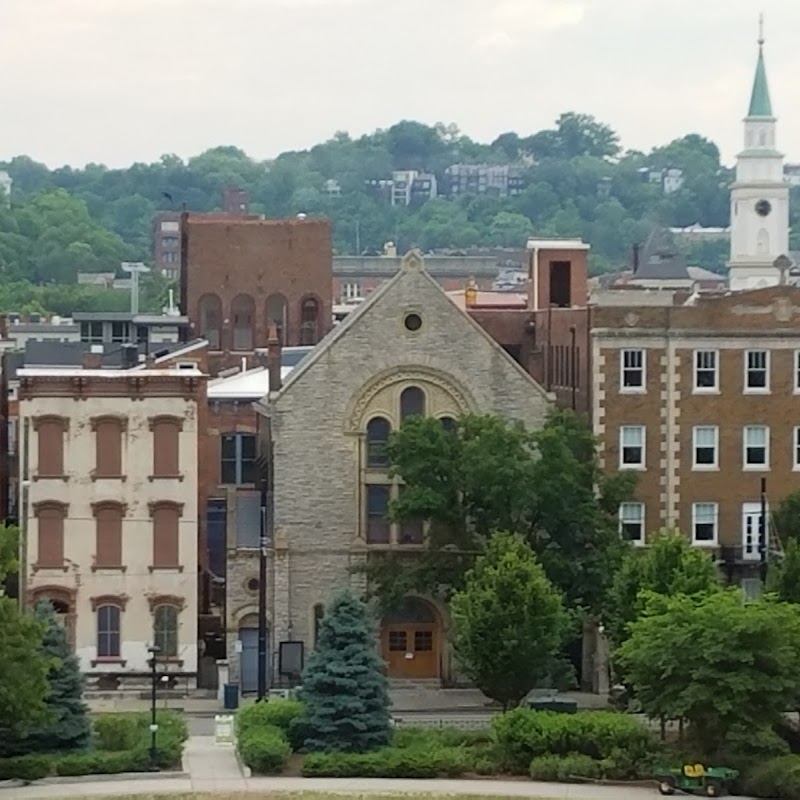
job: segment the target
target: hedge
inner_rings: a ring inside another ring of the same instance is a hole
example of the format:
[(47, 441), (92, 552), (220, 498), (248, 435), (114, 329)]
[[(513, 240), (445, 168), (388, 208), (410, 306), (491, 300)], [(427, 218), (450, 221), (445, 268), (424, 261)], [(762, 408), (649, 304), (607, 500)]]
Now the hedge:
[(350, 778), (354, 777), (375, 778), (418, 778), (457, 777), (473, 769), (471, 754), (466, 748), (456, 747), (429, 749), (392, 747), (365, 754), (339, 753), (311, 753), (304, 759), (302, 773), (304, 777)]
[(278, 728), (289, 742), (293, 750), (299, 750), (306, 737), (303, 721), (305, 707), (301, 701), (288, 699), (280, 699), (258, 702), (243, 708), (237, 713), (236, 720), (237, 737), (246, 736), (251, 729)]
[(246, 728), (245, 733), (238, 738), (237, 745), (239, 753), (244, 763), (256, 774), (275, 774), (281, 772), (291, 754), (291, 748), (283, 732), (275, 726), (267, 726), (258, 728)]
[(764, 761), (754, 768), (745, 776), (743, 783), (744, 792), (752, 796), (763, 798), (774, 798), (778, 800), (797, 800), (800, 796), (800, 756), (794, 755), (788, 755)]
[[(95, 749), (63, 755), (31, 755), (5, 759), (0, 759), (0, 780), (18, 779), (28, 782), (53, 775), (62, 776), (77, 776), (93, 774), (113, 774), (148, 771), (150, 767), (150, 713), (123, 713), (98, 716), (93, 722)], [(159, 727), (157, 735), (156, 760), (159, 769), (171, 769), (180, 766), (184, 741), (188, 738), (188, 728), (183, 718), (174, 711), (161, 711), (156, 714)]]
[(602, 778), (603, 774), (601, 762), (588, 756), (578, 753), (563, 755), (550, 755), (538, 756), (531, 761), (529, 769), (530, 776), (533, 780), (546, 781), (573, 782), (577, 780)]
[(654, 743), (647, 728), (634, 718), (616, 712), (579, 712), (575, 714), (562, 714), (518, 708), (494, 718), (492, 727), (502, 766), (515, 774), (527, 774), (533, 759), (540, 756), (580, 754), (599, 761), (624, 754), (629, 761), (647, 762), (654, 749)]

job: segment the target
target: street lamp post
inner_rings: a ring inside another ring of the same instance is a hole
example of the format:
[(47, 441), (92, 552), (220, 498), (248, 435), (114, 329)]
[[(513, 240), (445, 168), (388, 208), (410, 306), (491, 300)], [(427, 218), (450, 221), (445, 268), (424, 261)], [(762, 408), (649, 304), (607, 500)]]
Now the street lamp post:
[(148, 648), (151, 657), (149, 662), (151, 669), (151, 718), (150, 731), (151, 735), (150, 750), (150, 767), (152, 771), (158, 771), (157, 758), (157, 734), (158, 726), (156, 720), (156, 710), (157, 674), (156, 670), (157, 662), (157, 656), (160, 651), (159, 646), (153, 645)]

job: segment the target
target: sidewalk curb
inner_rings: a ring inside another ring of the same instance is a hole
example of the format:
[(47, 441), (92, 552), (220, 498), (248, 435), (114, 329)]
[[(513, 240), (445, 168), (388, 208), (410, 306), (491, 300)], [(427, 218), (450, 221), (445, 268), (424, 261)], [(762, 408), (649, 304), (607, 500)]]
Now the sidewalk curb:
[(17, 780), (5, 781), (0, 782), (0, 791), (30, 786), (65, 785), (83, 783), (119, 782), (126, 781), (180, 779), (190, 779), (189, 773), (184, 771), (160, 771), (158, 772), (143, 772), (108, 774), (95, 774), (80, 776), (56, 776), (48, 777), (29, 782)]

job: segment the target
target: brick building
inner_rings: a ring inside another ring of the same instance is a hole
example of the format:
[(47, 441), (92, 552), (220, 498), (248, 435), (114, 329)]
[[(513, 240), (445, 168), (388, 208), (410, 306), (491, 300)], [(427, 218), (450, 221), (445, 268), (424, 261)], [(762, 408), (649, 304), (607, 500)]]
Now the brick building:
[(189, 321), (189, 337), (201, 336), (209, 342), (211, 374), (240, 363), (243, 356), (255, 361), (255, 350), (266, 348), (268, 325), (275, 325), (282, 344), (288, 346), (314, 345), (325, 335), (332, 325), (331, 229), (328, 220), (300, 218), (274, 220), (251, 217), (236, 218), (186, 213), (182, 218), (181, 307)]
[(595, 308), (591, 318), (593, 395), (592, 416), (605, 470), (634, 469), (639, 477), (635, 502), (623, 505), (619, 521), (626, 538), (643, 545), (648, 534), (666, 525), (678, 528), (696, 545), (716, 552), (732, 577), (751, 577), (760, 559), (761, 479), (766, 479), (767, 504), (773, 506), (797, 487), (800, 459), (800, 288), (791, 285), (696, 298), (688, 304), (665, 307)]

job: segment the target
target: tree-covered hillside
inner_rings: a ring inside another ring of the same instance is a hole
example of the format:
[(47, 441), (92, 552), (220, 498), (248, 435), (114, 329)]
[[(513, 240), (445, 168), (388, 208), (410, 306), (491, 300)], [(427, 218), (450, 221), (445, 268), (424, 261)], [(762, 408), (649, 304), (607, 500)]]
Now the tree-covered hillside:
[[(5, 281), (72, 283), (77, 272), (115, 269), (121, 260), (150, 260), (150, 220), (159, 209), (210, 211), (219, 208), (223, 187), (233, 184), (249, 192), (251, 212), (277, 217), (303, 213), (328, 216), (333, 222), (336, 253), (375, 252), (391, 240), (402, 250), (415, 245), (427, 250), (481, 246), (521, 246), (527, 236), (581, 236), (592, 245), (592, 268), (597, 272), (624, 266), (633, 243), (644, 239), (653, 224), (728, 226), (730, 170), (722, 165), (716, 145), (694, 133), (646, 153), (624, 151), (614, 130), (589, 116), (567, 112), (551, 128), (528, 136), (505, 132), (488, 145), (463, 136), (455, 126), (427, 126), (410, 120), (356, 139), (343, 132), (307, 151), (284, 153), (270, 162), (257, 162), (235, 147), (216, 147), (186, 161), (170, 154), (151, 164), (137, 163), (126, 169), (110, 169), (97, 164), (51, 170), (24, 155), (0, 165), (14, 180), (11, 208), (0, 210), (0, 273)], [(441, 193), (447, 193), (446, 169), (453, 164), (515, 165), (521, 172), (524, 188), (516, 197), (469, 193), (400, 207), (377, 195), (367, 182), (391, 178), (393, 170), (417, 170), (435, 174)], [(722, 268), (728, 251), (725, 242), (695, 246), (689, 261), (711, 268)], [(669, 170), (681, 170), (683, 184), (675, 191), (667, 192), (659, 176)], [(795, 193), (793, 246), (800, 247), (800, 198)]]

